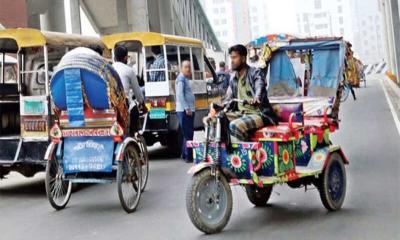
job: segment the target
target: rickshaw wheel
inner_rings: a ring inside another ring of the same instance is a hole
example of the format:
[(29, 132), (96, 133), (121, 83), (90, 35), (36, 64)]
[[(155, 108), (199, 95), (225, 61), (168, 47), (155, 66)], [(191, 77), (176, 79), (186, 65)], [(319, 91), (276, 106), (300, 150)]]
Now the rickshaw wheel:
[(350, 92), (350, 88), (346, 85), (344, 85), (343, 88), (341, 95), (340, 102), (345, 102), (349, 96)]
[(227, 224), (230, 218), (232, 211), (232, 193), (229, 185), (225, 177), (221, 174), (218, 183), (216, 183), (216, 178), (211, 173), (211, 169), (206, 169), (194, 175), (188, 187), (186, 197), (186, 206), (188, 214), (193, 224), (201, 231), (207, 234), (211, 234), (221, 232), (222, 230)]
[(142, 180), (141, 175), (141, 168), (140, 157), (139, 157), (135, 147), (131, 144), (128, 144), (124, 151), (124, 157), (123, 161), (118, 162), (117, 175), (118, 193), (121, 204), (123, 208), (127, 213), (131, 213), (135, 211), (139, 203), (140, 198), (141, 194), (141, 184)]
[(54, 209), (59, 210), (65, 208), (69, 201), (71, 195), (72, 189), (72, 183), (63, 179), (64, 175), (62, 167), (57, 159), (54, 156), (51, 160), (47, 161), (46, 168), (45, 186), (46, 190), (46, 194), (49, 201), (51, 205)]
[(147, 184), (148, 179), (149, 167), (149, 161), (147, 145), (143, 136), (140, 136), (139, 139), (140, 140), (139, 142), (141, 150), (141, 154), (142, 174), (142, 187), (141, 191), (144, 192)]
[(330, 211), (334, 211), (339, 210), (342, 206), (345, 198), (346, 190), (346, 173), (345, 168), (342, 157), (337, 153), (333, 153), (330, 157), (329, 161), (325, 169), (319, 177), (319, 181), (318, 186), (322, 203), (323, 203), (324, 207)]
[(254, 185), (249, 185), (245, 186), (247, 196), (250, 202), (256, 206), (259, 207), (267, 206), (267, 203), (271, 195), (273, 187), (272, 185), (268, 185), (263, 187), (264, 188), (260, 188)]

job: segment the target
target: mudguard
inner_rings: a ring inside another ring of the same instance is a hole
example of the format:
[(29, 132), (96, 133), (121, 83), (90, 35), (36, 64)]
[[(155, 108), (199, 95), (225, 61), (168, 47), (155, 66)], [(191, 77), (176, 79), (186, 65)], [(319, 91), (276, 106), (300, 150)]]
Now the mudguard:
[(212, 163), (204, 162), (202, 162), (194, 165), (189, 169), (187, 173), (190, 174), (194, 175), (195, 174), (203, 170), (203, 169), (211, 167)]
[(50, 142), (50, 143), (46, 150), (44, 158), (47, 162), (48, 161), (52, 160), (51, 157), (56, 149), (58, 145), (59, 144), (57, 144), (54, 142)]
[[(133, 145), (134, 143), (135, 148), (139, 151), (140, 151), (140, 147), (136, 139), (135, 139), (131, 137), (126, 137), (123, 142), (118, 144), (114, 153), (115, 155), (115, 160), (118, 161), (123, 161), (123, 153), (127, 145), (132, 143)], [(141, 152), (137, 152), (139, 153)]]
[(326, 147), (317, 149), (313, 152), (310, 160), (307, 166), (307, 168), (311, 169), (315, 171), (323, 171), (329, 162), (330, 156), (332, 153), (336, 153), (340, 154), (343, 160), (344, 164), (348, 164), (349, 163), (347, 158), (344, 154), (340, 146), (338, 145), (333, 145)]

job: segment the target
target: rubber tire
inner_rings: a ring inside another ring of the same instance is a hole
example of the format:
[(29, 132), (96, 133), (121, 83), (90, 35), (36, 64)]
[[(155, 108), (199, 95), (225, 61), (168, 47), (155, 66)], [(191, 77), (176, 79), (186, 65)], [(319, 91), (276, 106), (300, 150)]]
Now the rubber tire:
[(267, 206), (268, 201), (271, 195), (273, 188), (273, 186), (271, 185), (264, 186), (263, 188), (260, 188), (256, 186), (252, 185), (249, 185), (245, 186), (246, 193), (249, 200), (249, 201), (257, 207), (263, 207)]
[(183, 136), (181, 131), (180, 128), (176, 131), (170, 131), (167, 136), (166, 143), (167, 147), (169, 152), (172, 157), (177, 158), (181, 157), (182, 153)]
[(53, 164), (55, 160), (54, 156), (53, 155), (52, 160), (47, 161), (45, 172), (45, 183), (46, 195), (50, 204), (53, 208), (57, 210), (61, 210), (65, 208), (67, 205), (70, 199), (72, 192), (72, 184), (73, 183), (69, 182), (66, 199), (64, 203), (65, 204), (60, 205), (56, 204), (51, 195), (50, 184), (50, 178), (51, 178), (50, 174), (51, 164)]
[(144, 192), (147, 184), (149, 172), (149, 161), (147, 145), (144, 137), (142, 136), (140, 136), (140, 141), (142, 142), (143, 146), (143, 151), (144, 149), (143, 155), (144, 155), (147, 167), (146, 170), (146, 176), (144, 180), (141, 184), (142, 186), (142, 187), (141, 191)]
[(211, 175), (211, 171), (209, 168), (201, 171), (197, 173), (192, 177), (191, 181), (188, 186), (186, 194), (186, 204), (187, 212), (191, 221), (197, 229), (207, 234), (213, 234), (221, 232), (228, 223), (232, 213), (233, 202), (232, 197), (232, 193), (228, 182), (225, 177), (221, 174), (220, 180), (227, 193), (227, 208), (224, 216), (220, 222), (216, 225), (212, 226), (204, 222), (199, 215), (197, 205), (195, 200), (197, 191), (202, 182), (206, 180), (211, 177), (212, 178), (216, 177)]
[[(330, 211), (336, 211), (342, 208), (346, 193), (346, 173), (344, 163), (342, 158), (340, 154), (336, 153), (332, 153), (330, 156), (329, 162), (323, 172), (320, 174), (317, 186), (318, 186), (319, 191), (321, 200), (325, 208)], [(328, 175), (330, 167), (335, 163), (338, 163), (342, 171), (343, 175), (343, 192), (341, 197), (339, 201), (337, 202), (333, 201), (329, 193), (328, 185), (329, 183)]]
[(345, 86), (344, 86), (341, 95), (342, 93), (340, 100), (340, 102), (345, 102), (348, 98), (350, 94), (350, 90), (349, 87)]
[[(123, 162), (124, 161), (120, 161), (118, 162), (117, 171), (117, 182), (118, 194), (120, 202), (120, 203), (123, 208), (127, 213), (130, 213), (135, 212), (139, 204), (141, 195), (141, 185), (139, 191), (138, 195), (139, 194), (136, 206), (135, 205), (132, 209), (128, 206), (126, 204), (123, 197), (122, 184), (123, 163)], [(135, 159), (139, 159), (136, 148), (132, 145), (127, 145), (126, 148), (131, 148), (131, 150), (135, 156)]]

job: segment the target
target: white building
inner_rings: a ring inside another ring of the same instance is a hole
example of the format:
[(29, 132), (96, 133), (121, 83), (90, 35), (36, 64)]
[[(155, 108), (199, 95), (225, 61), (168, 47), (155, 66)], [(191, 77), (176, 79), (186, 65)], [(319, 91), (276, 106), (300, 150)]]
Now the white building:
[[(252, 23), (250, 15), (249, 2), (258, 1), (258, 0), (202, 0), (200, 1), (207, 16), (211, 24), (218, 39), (229, 46), (239, 43), (244, 44), (248, 43), (252, 38)], [(254, 21), (259, 25), (260, 20)], [(261, 29), (261, 26), (258, 27)], [(265, 1), (259, 0), (263, 2)]]
[(375, 63), (381, 61), (384, 57), (385, 51), (384, 47), (383, 28), (383, 22), (381, 14), (379, 10), (378, 0), (352, 0), (352, 24), (354, 36), (353, 39), (353, 43), (355, 54), (365, 63)]
[(251, 34), (251, 38), (253, 39), (270, 34), (269, 29), (268, 19), (269, 19), (268, 5), (268, 1), (262, 0), (249, 0), (249, 12), (250, 18)]
[(298, 34), (302, 36), (343, 36), (347, 39), (352, 40), (352, 32), (351, 25), (347, 24), (350, 22), (351, 15), (350, 0), (295, 0), (296, 7), (297, 27)]

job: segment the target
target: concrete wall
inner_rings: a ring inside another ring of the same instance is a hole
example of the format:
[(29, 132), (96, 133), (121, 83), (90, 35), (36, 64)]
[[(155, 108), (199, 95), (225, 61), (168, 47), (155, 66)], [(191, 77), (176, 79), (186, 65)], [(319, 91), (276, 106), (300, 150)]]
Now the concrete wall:
[(27, 9), (26, 5), (25, 0), (0, 0), (0, 22), (3, 27), (9, 28), (22, 27), (26, 27), (27, 25), (28, 20), (27, 15)]

